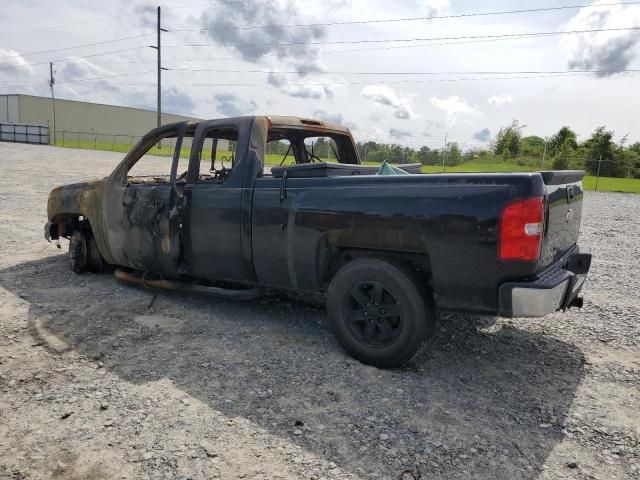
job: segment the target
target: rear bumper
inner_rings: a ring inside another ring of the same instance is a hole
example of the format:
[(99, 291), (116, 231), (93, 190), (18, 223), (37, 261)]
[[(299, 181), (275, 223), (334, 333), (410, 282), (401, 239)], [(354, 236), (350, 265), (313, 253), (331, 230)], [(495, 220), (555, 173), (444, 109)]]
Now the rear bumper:
[(564, 310), (569, 307), (580, 303), (578, 297), (587, 276), (591, 262), (591, 254), (581, 252), (577, 246), (573, 250), (538, 275), (534, 280), (525, 282), (509, 282), (502, 284), (499, 288), (499, 307), (500, 315), (508, 317), (541, 317), (559, 310)]

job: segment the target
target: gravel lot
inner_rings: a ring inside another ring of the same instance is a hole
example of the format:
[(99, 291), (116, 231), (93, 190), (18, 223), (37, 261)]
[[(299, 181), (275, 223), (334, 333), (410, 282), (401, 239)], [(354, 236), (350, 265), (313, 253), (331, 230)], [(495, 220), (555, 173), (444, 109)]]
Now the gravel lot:
[(332, 479), (520, 478), (615, 479), (640, 478), (640, 196), (617, 194), (587, 193), (581, 243), (595, 254), (583, 309), (536, 320), (510, 320), (458, 315), (441, 316), (435, 342), (404, 369), (385, 371), (365, 366), (347, 357), (329, 332), (323, 311), (274, 299), (245, 303), (226, 302), (161, 292), (151, 306), (152, 293), (121, 284), (111, 274), (77, 276), (68, 269), (65, 240), (60, 251), (42, 237), (48, 191), (59, 184), (107, 175), (120, 158), (120, 154), (0, 143), (0, 166), (3, 172), (0, 207), (0, 478), (109, 479), (113, 478)]

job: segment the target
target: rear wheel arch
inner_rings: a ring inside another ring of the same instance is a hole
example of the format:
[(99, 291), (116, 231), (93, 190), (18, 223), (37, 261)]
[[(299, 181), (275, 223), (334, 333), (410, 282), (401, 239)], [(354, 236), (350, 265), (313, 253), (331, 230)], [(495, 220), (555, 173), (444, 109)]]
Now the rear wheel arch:
[(379, 250), (357, 248), (346, 246), (334, 246), (327, 257), (326, 263), (322, 267), (322, 271), (320, 276), (322, 285), (326, 287), (328, 286), (336, 274), (343, 266), (352, 261), (361, 258), (370, 258), (386, 260), (406, 267), (412, 270), (414, 276), (426, 286), (429, 290), (433, 290), (433, 285), (431, 261), (427, 252), (420, 253), (398, 252)]

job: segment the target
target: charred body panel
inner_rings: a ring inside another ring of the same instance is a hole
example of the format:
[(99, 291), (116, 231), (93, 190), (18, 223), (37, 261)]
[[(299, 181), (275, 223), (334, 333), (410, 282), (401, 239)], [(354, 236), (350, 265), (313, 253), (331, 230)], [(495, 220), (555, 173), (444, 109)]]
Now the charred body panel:
[[(163, 126), (149, 133), (129, 152), (108, 178), (107, 185), (102, 204), (103, 218), (102, 228), (108, 240), (110, 255), (113, 264), (170, 275), (178, 275), (178, 265), (181, 251), (179, 226), (181, 222), (179, 218), (175, 185), (178, 157), (183, 137), (187, 126), (186, 122)], [(161, 139), (172, 134), (176, 135), (177, 143), (167, 183), (151, 184), (139, 184), (128, 182), (127, 172), (138, 158)]]
[(45, 227), (45, 239), (54, 240), (60, 237), (69, 238), (76, 228), (80, 220), (89, 222), (100, 251), (104, 259), (109, 263), (113, 263), (113, 259), (110, 254), (109, 244), (102, 226), (102, 204), (104, 193), (107, 188), (108, 179), (98, 180), (67, 185), (55, 188), (49, 195), (47, 209), (49, 222)]

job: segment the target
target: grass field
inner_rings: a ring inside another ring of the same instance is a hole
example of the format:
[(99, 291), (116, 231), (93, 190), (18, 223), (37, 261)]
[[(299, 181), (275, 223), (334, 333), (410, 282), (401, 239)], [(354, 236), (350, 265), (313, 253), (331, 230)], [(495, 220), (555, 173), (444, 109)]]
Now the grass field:
[[(526, 165), (520, 165), (513, 163), (505, 163), (503, 162), (495, 163), (473, 162), (470, 162), (458, 165), (446, 167), (446, 172), (453, 172), (457, 173), (462, 172), (518, 172), (537, 171), (533, 167)], [(442, 166), (438, 165), (426, 165), (422, 167), (423, 173), (442, 173)]]
[[(470, 162), (447, 167), (446, 172), (460, 173), (489, 172), (522, 172), (539, 170), (529, 165), (519, 165), (515, 163), (499, 162), (492, 163), (478, 162)], [(598, 191), (604, 191), (628, 193), (640, 193), (640, 179), (622, 178), (600, 177), (598, 184)], [(131, 144), (116, 144), (87, 141), (72, 141), (66, 140), (64, 148), (97, 149), (125, 153), (131, 149)], [(283, 156), (279, 154), (266, 154), (265, 163), (270, 166), (280, 165)], [(155, 155), (169, 156), (174, 149), (166, 142), (160, 149), (154, 149), (151, 153)], [(584, 186), (586, 190), (595, 190), (596, 182), (596, 176), (584, 176)], [(422, 166), (422, 173), (442, 173), (442, 167), (438, 165)], [(190, 148), (184, 146), (181, 150), (181, 157), (188, 157), (190, 153)], [(231, 152), (218, 152), (219, 156), (229, 157)], [(293, 158), (291, 154), (285, 163), (293, 162)], [(61, 141), (57, 141), (57, 146), (63, 146)], [(328, 161), (335, 161), (335, 159), (324, 159)], [(375, 165), (371, 161), (365, 163)]]
[[(605, 191), (629, 193), (640, 193), (640, 179), (622, 178), (600, 177), (598, 184), (598, 191)], [(584, 176), (584, 186), (586, 190), (595, 190), (596, 181), (596, 177), (592, 176)]]
[[(451, 167), (447, 167), (446, 171), (451, 172), (460, 173), (464, 172), (468, 173), (479, 172), (516, 172), (537, 171), (529, 166), (525, 166), (508, 163), (478, 163), (470, 162)], [(624, 178), (600, 177), (598, 184), (598, 191), (618, 192), (627, 193), (640, 193), (640, 179)], [(595, 190), (596, 182), (596, 177), (588, 175), (584, 177), (583, 183), (585, 190)], [(422, 173), (442, 173), (442, 166), (422, 166)]]

